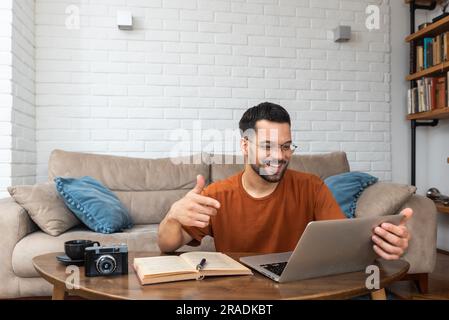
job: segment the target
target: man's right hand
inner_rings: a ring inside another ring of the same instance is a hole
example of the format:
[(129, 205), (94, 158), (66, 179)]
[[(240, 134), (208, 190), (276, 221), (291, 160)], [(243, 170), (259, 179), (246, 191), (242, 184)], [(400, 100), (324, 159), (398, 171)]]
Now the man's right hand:
[(211, 216), (217, 215), (217, 211), (220, 207), (220, 203), (215, 199), (201, 195), (205, 185), (205, 180), (202, 175), (198, 175), (196, 186), (181, 199), (173, 203), (170, 210), (167, 215), (168, 219), (173, 219), (186, 226), (193, 226), (202, 228), (208, 226)]

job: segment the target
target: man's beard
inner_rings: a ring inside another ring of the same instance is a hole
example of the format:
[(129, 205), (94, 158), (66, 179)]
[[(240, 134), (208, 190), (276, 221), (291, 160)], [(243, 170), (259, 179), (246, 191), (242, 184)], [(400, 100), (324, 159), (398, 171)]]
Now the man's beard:
[[(288, 166), (289, 162), (284, 160), (275, 161), (269, 160), (264, 160), (262, 165), (258, 164), (250, 164), (255, 173), (259, 175), (261, 178), (268, 182), (272, 183), (276, 183), (280, 181), (283, 177)], [(277, 164), (282, 167), (275, 173), (270, 173), (266, 171), (272, 169), (268, 167), (272, 163), (273, 163)]]

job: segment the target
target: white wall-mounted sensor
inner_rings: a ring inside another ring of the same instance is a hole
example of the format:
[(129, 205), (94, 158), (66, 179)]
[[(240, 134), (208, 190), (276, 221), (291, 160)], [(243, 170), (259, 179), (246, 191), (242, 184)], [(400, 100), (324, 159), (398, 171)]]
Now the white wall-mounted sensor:
[(343, 26), (339, 26), (333, 30), (334, 40), (334, 42), (342, 42), (349, 41), (351, 38), (351, 26), (347, 26), (341, 25)]
[(133, 28), (133, 20), (132, 15), (130, 11), (117, 11), (117, 24), (119, 29), (122, 30), (132, 30)]

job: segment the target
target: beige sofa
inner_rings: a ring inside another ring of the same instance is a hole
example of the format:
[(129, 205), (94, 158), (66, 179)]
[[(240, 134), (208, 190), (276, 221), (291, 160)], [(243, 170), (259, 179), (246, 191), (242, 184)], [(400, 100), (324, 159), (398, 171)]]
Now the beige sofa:
[[(52, 287), (39, 277), (32, 264), (32, 258), (41, 254), (63, 250), (63, 242), (72, 239), (90, 239), (97, 240), (102, 244), (127, 243), (130, 250), (151, 251), (159, 251), (157, 244), (157, 232), (158, 224), (164, 216), (172, 203), (181, 197), (195, 185), (196, 174), (203, 174), (209, 183), (222, 179), (240, 170), (243, 165), (213, 164), (175, 164), (169, 159), (141, 159), (77, 153), (54, 150), (50, 157), (49, 164), (49, 179), (59, 176), (78, 177), (88, 175), (99, 180), (116, 193), (129, 210), (135, 224), (133, 228), (125, 232), (107, 235), (92, 232), (82, 227), (77, 227), (55, 237), (42, 232), (30, 219), (26, 211), (10, 198), (0, 200), (0, 282), (0, 298), (7, 298), (31, 296), (50, 296)], [(432, 201), (417, 195), (411, 195), (407, 202), (397, 205), (414, 208), (415, 214), (409, 225), (413, 235), (408, 252), (404, 258), (411, 263), (410, 274), (423, 274), (431, 272), (435, 266), (436, 224), (436, 211)], [(294, 156), (290, 165), (291, 169), (314, 173), (323, 179), (329, 176), (349, 171), (349, 166), (345, 153), (337, 152), (331, 154)], [(200, 248), (195, 249), (214, 250), (213, 239), (209, 238), (204, 240)], [(180, 250), (193, 250), (186, 246)]]

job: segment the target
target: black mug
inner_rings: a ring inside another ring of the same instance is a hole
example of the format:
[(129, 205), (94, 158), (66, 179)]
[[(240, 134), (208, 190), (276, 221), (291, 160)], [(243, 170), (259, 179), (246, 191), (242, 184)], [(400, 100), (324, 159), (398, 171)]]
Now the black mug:
[(90, 247), (96, 245), (100, 246), (100, 244), (98, 241), (86, 240), (72, 240), (64, 243), (64, 249), (67, 256), (73, 260), (84, 260), (84, 254), (85, 248)]

